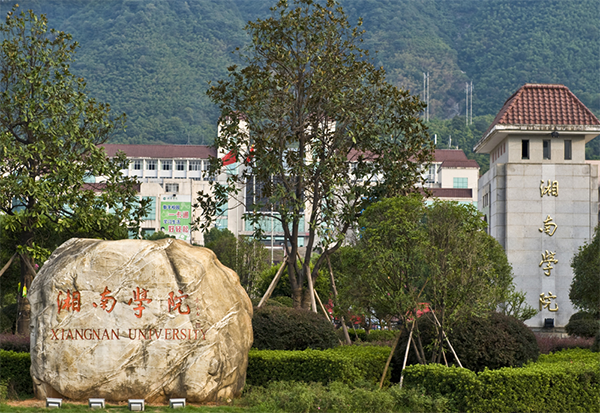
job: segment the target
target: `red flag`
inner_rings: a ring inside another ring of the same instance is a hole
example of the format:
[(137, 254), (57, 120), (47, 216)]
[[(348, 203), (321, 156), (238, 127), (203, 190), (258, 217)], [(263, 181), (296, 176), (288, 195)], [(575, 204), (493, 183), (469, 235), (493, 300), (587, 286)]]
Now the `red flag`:
[(226, 166), (234, 163), (237, 162), (236, 155), (232, 152), (234, 151), (230, 151), (229, 153), (225, 155), (222, 159), (223, 163), (223, 166)]

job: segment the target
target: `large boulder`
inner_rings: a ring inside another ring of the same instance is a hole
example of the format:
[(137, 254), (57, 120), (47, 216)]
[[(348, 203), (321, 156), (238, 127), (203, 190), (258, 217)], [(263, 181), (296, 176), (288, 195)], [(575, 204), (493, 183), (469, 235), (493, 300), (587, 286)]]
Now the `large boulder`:
[(235, 272), (221, 264), (212, 251), (172, 239), (153, 241), (134, 240), (106, 241), (87, 239), (71, 239), (59, 247), (44, 265), (31, 286), (29, 298), (32, 310), (31, 341), (31, 373), (37, 398), (64, 397), (78, 401), (97, 396), (114, 402), (133, 398), (143, 398), (150, 402), (164, 402), (173, 397), (184, 397), (191, 402), (217, 401), (239, 396), (244, 385), (249, 351), (252, 344), (252, 305)]

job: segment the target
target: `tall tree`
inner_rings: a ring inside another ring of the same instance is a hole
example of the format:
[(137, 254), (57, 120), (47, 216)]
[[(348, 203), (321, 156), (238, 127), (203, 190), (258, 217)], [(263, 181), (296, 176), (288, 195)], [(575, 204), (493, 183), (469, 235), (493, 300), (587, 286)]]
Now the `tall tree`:
[[(425, 128), (418, 118), (423, 106), (418, 98), (387, 83), (384, 68), (375, 68), (366, 51), (360, 48), (363, 32), (357, 27), (351, 27), (341, 7), (333, 0), (328, 0), (325, 5), (313, 0), (280, 0), (269, 18), (248, 23), (246, 28), (253, 42), (240, 55), (247, 65), (242, 69), (230, 67), (230, 77), (210, 87), (208, 95), (221, 108), (220, 132), (215, 141), (220, 150), (233, 153), (241, 164), (238, 174), (228, 174), (226, 182), (214, 182), (211, 191), (199, 193), (198, 204), (204, 212), (200, 225), (207, 228), (212, 223), (219, 206), (225, 204), (229, 194), (239, 192), (243, 186), (256, 191), (246, 209), (246, 219), (252, 221), (260, 236), (265, 214), (270, 214), (281, 223), (285, 237), (286, 260), (295, 307), (312, 305), (316, 312), (313, 293), (303, 288), (305, 279), (314, 281), (327, 256), (338, 248), (364, 208), (379, 197), (410, 192), (421, 179), (420, 167), (430, 159), (431, 147)], [(306, 231), (306, 251), (302, 260), (298, 259), (299, 236)], [(313, 251), (318, 246), (323, 252), (311, 270), (309, 265)], [(211, 164), (211, 173), (221, 173), (222, 161), (217, 160)]]
[[(35, 261), (42, 262), (49, 253), (39, 238), (38, 228), (50, 222), (56, 233), (82, 232), (108, 238), (121, 236), (123, 224), (139, 228), (139, 220), (145, 213), (145, 207), (137, 198), (133, 180), (123, 177), (120, 172), (124, 154), (110, 161), (100, 145), (106, 141), (115, 127), (123, 125), (124, 116), (111, 117), (109, 105), (97, 102), (85, 94), (85, 80), (73, 76), (69, 70), (77, 45), (68, 34), (47, 27), (47, 20), (44, 15), (38, 16), (31, 11), (18, 13), (15, 5), (0, 28), (3, 40), (0, 50), (0, 150), (3, 160), (0, 166), (0, 208), (7, 216), (3, 222), (5, 229), (17, 235), (16, 251), (20, 254), (21, 272), (17, 333), (27, 333), (29, 326), (29, 306), (26, 293), (35, 275)], [(102, 183), (85, 183), (95, 181), (94, 177), (101, 177)]]
[(570, 287), (569, 297), (574, 306), (581, 310), (600, 316), (600, 225), (596, 226), (593, 238), (590, 242), (580, 247), (578, 253), (574, 256), (571, 264), (574, 273), (574, 277)]

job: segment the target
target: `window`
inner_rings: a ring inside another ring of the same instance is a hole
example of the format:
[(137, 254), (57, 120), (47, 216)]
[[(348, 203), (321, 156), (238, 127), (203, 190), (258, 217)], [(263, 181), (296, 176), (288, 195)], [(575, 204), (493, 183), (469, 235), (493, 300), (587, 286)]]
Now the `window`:
[(564, 159), (567, 160), (571, 160), (572, 158), (572, 141), (570, 140), (565, 140), (564, 143)]
[(549, 140), (543, 140), (543, 159), (548, 160), (552, 159), (551, 158), (551, 141)]
[(148, 160), (146, 163), (146, 169), (149, 170), (156, 170), (157, 168), (157, 160)]
[(134, 160), (133, 165), (134, 163), (134, 170), (141, 170), (142, 168), (142, 160)]
[(453, 180), (453, 188), (468, 188), (468, 178), (458, 177), (454, 177)]
[(165, 192), (170, 193), (178, 193), (179, 189), (179, 184), (177, 183), (166, 183), (165, 186)]
[(144, 197), (141, 199), (145, 200), (149, 200), (149, 208), (147, 214), (143, 219), (146, 220), (155, 220), (156, 218), (156, 209), (157, 199), (158, 198), (149, 196), (150, 197)]
[(197, 160), (192, 160), (194, 161), (189, 161), (188, 168), (189, 171), (197, 171), (201, 170), (201, 161)]
[(529, 159), (529, 140), (525, 139), (523, 140), (522, 141), (522, 159)]
[(185, 161), (181, 160), (177, 160), (176, 163), (176, 170), (179, 171), (184, 171), (185, 169)]
[(429, 183), (433, 183), (435, 182), (436, 166), (437, 165), (430, 165), (426, 182)]
[(171, 170), (172, 161), (170, 160), (163, 160), (162, 162), (161, 160), (162, 170), (166, 171)]

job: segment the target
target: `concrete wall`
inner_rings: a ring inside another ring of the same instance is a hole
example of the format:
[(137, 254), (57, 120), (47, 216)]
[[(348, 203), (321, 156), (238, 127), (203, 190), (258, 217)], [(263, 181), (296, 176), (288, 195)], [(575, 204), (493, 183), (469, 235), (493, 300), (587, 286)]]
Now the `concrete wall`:
[[(594, 166), (582, 163), (548, 163), (522, 162), (516, 163), (494, 164), (480, 180), (481, 199), (489, 191), (490, 202), (488, 207), (481, 210), (487, 215), (490, 233), (502, 244), (513, 268), (517, 289), (526, 292), (528, 304), (539, 309), (540, 293), (557, 295), (549, 308), (555, 309), (558, 304), (558, 311), (552, 312), (545, 308), (535, 317), (525, 322), (532, 327), (542, 327), (545, 318), (554, 318), (556, 327), (565, 326), (574, 311), (570, 302), (568, 294), (573, 275), (570, 263), (579, 246), (589, 241), (598, 222), (598, 169)], [(558, 195), (541, 195), (540, 185), (544, 180), (544, 188), (549, 180), (558, 182)], [(543, 274), (547, 264), (539, 265), (546, 251), (553, 253), (557, 263), (551, 263), (550, 275)], [(553, 235), (540, 231), (549, 215), (551, 219), (550, 223), (558, 225)], [(518, 145), (520, 159), (520, 137), (517, 142), (508, 140), (508, 157), (513, 147)]]

